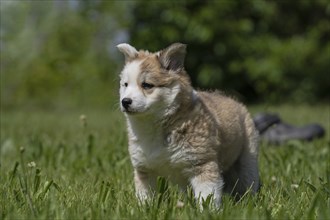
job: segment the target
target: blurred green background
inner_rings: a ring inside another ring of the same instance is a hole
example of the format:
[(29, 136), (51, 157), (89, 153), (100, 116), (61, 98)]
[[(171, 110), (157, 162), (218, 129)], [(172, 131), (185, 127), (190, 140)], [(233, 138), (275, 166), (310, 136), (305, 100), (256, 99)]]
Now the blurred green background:
[(247, 103), (327, 103), (330, 97), (330, 2), (326, 0), (250, 0), (242, 1), (220, 0), (216, 1), (198, 0), (176, 1), (97, 1), (93, 0), (73, 1), (1, 0), (1, 25), (0, 32), (1, 54), (1, 109), (7, 110), (20, 108), (63, 109), (77, 108), (89, 106), (104, 107), (116, 106), (118, 99), (118, 75), (123, 64), (123, 57), (114, 47), (119, 43), (128, 42), (137, 48), (157, 51), (174, 42), (188, 43), (186, 65), (195, 87), (203, 89), (221, 89)]

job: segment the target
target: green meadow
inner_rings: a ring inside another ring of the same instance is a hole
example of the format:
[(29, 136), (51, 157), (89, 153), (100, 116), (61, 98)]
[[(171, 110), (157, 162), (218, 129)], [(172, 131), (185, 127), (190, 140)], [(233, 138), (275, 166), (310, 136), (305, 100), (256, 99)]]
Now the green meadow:
[(210, 210), (205, 206), (204, 212), (198, 209), (190, 190), (185, 194), (180, 192), (176, 187), (160, 178), (157, 195), (145, 205), (139, 205), (134, 194), (133, 175), (127, 148), (127, 141), (124, 115), (114, 106), (107, 109), (37, 111), (3, 110), (1, 114), (1, 141), (0, 212), (0, 219), (330, 219), (330, 178), (329, 105), (311, 106), (304, 105), (264, 106), (249, 106), (252, 114), (262, 111), (279, 113), (283, 120), (296, 125), (302, 125), (313, 122), (320, 123), (328, 130), (324, 138), (310, 142), (291, 141), (281, 146), (272, 146), (265, 143), (260, 144), (260, 174), (262, 181), (262, 187), (259, 193), (254, 196), (247, 194), (237, 202), (227, 194), (223, 196), (221, 210)]

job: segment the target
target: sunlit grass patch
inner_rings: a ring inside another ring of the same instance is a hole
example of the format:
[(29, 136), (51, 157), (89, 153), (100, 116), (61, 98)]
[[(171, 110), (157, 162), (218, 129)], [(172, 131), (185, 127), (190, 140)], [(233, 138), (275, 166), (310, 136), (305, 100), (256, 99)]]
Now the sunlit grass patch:
[[(120, 112), (103, 111), (69, 112), (1, 112), (1, 162), (0, 201), (1, 219), (157, 219), (304, 219), (327, 219), (330, 215), (330, 186), (329, 133), (325, 138), (311, 142), (292, 141), (281, 146), (272, 146), (262, 143), (260, 149), (260, 174), (262, 181), (262, 188), (256, 196), (248, 194), (238, 202), (228, 195), (223, 196), (220, 210), (207, 209), (207, 201), (203, 211), (199, 210), (191, 191), (183, 193), (175, 186), (163, 180), (159, 182), (158, 193), (146, 205), (140, 205), (135, 196), (132, 171), (127, 149), (127, 141), (124, 118)], [(299, 118), (301, 124), (309, 123), (313, 120), (326, 126), (329, 122), (327, 108), (314, 107), (302, 108), (290, 113), (291, 107), (283, 107), (283, 116), (286, 120), (291, 118)], [(253, 111), (259, 111), (260, 107), (255, 107)], [(275, 111), (282, 112), (279, 106)]]

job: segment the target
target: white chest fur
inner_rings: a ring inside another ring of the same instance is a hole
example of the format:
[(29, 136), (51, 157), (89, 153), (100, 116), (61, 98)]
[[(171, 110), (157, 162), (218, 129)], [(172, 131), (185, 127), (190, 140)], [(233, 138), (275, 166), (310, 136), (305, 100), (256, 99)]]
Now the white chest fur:
[(138, 169), (147, 171), (157, 176), (162, 176), (167, 177), (173, 181), (179, 183), (181, 183), (185, 181), (182, 174), (184, 165), (184, 161), (181, 160), (183, 152), (181, 152), (182, 147), (178, 144), (171, 143), (169, 135), (164, 132), (161, 128), (156, 125), (152, 126), (144, 121), (142, 124), (142, 122), (132, 121), (128, 120), (129, 144), (129, 149), (132, 162), (133, 166)]

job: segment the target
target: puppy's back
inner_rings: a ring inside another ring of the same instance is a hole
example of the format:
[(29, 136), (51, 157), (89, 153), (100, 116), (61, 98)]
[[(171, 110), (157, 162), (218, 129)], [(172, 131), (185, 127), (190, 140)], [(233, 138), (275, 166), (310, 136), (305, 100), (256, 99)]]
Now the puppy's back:
[(218, 146), (219, 155), (219, 159), (224, 170), (228, 168), (234, 163), (241, 153), (243, 149), (249, 147), (248, 143), (251, 136), (255, 135), (255, 131), (254, 127), (253, 122), (247, 110), (244, 105), (224, 95), (219, 92), (198, 92), (198, 95), (201, 100), (217, 122), (220, 142), (220, 146)]

